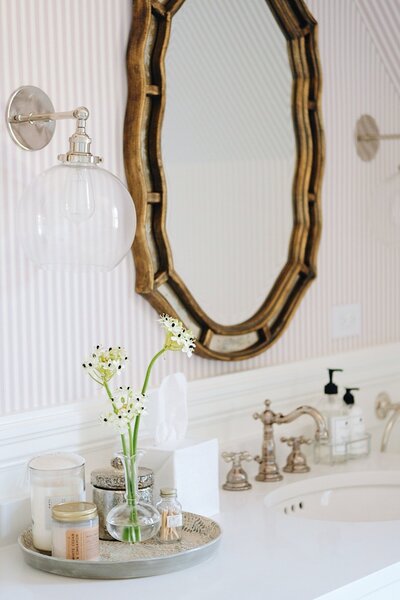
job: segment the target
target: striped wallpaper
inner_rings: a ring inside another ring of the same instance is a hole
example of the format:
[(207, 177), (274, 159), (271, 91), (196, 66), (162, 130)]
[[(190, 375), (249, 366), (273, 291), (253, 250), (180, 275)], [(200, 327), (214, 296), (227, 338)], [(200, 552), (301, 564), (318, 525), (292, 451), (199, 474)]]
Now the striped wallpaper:
[[(172, 370), (183, 370), (191, 380), (395, 341), (400, 339), (400, 322), (397, 315), (400, 283), (400, 251), (396, 244), (387, 243), (375, 224), (386, 208), (382, 195), (383, 183), (395, 173), (399, 160), (399, 142), (385, 142), (373, 164), (362, 163), (356, 156), (353, 143), (354, 123), (362, 113), (374, 114), (383, 132), (400, 131), (398, 72), (395, 20), (400, 13), (400, 0), (380, 2), (373, 0), (309, 0), (308, 5), (320, 24), (320, 50), (324, 79), (323, 113), (326, 131), (327, 159), (323, 188), (324, 229), (319, 257), (319, 274), (287, 331), (273, 348), (255, 359), (231, 364), (192, 357), (189, 361), (181, 354), (170, 354), (156, 365), (152, 385)], [(57, 153), (65, 151), (72, 128), (71, 122), (59, 122), (52, 143), (40, 153), (21, 152), (11, 141), (0, 120), (0, 168), (0, 415), (77, 401), (95, 395), (94, 384), (86, 380), (80, 366), (83, 357), (97, 342), (125, 344), (131, 361), (121, 380), (139, 387), (149, 358), (162, 344), (162, 334), (155, 321), (157, 315), (146, 301), (134, 293), (134, 263), (129, 255), (111, 274), (50, 273), (38, 271), (25, 259), (17, 243), (15, 225), (17, 202), (25, 186), (35, 175), (55, 163)], [(95, 152), (104, 156), (104, 166), (123, 178), (122, 132), (126, 93), (126, 79), (124, 59), (130, 20), (130, 0), (0, 0), (0, 102), (3, 115), (9, 96), (20, 84), (39, 85), (50, 95), (57, 110), (68, 110), (83, 103), (92, 111), (88, 126)], [(356, 338), (331, 339), (330, 324), (332, 305), (360, 303), (362, 308), (362, 334)], [(252, 265), (237, 265), (250, 276), (257, 276), (260, 267), (255, 260)], [(388, 230), (393, 231), (393, 206), (384, 221)], [(377, 4), (386, 6), (377, 19)]]

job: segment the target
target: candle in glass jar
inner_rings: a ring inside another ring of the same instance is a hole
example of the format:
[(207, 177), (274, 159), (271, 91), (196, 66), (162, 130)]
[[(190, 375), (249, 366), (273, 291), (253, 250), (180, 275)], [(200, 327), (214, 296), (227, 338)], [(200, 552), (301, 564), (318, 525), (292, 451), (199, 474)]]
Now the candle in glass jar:
[(62, 503), (82, 501), (86, 500), (85, 489), (84, 467), (85, 459), (76, 454), (66, 453), (55, 453), (36, 457), (30, 461), (29, 465), (33, 544), (38, 550), (51, 551), (52, 547), (52, 536), (51, 531), (52, 517), (51, 512), (54, 505)]
[(55, 505), (52, 510), (53, 523), (52, 524), (52, 556), (62, 558), (73, 560), (97, 560), (99, 557), (99, 522), (96, 504), (88, 502), (76, 502)]

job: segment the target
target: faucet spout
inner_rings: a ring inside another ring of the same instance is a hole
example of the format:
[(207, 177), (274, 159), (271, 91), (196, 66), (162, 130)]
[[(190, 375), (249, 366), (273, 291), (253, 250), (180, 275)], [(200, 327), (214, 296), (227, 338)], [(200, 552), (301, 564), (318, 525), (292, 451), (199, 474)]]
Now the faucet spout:
[(300, 417), (304, 415), (308, 415), (313, 418), (316, 425), (316, 429), (315, 438), (318, 441), (322, 441), (327, 440), (329, 436), (327, 426), (324, 418), (318, 410), (311, 406), (304, 405), (297, 408), (292, 411), (286, 415), (278, 414), (276, 416), (275, 422), (278, 424), (290, 423)]
[(381, 446), (381, 452), (385, 452), (387, 448), (392, 430), (394, 426), (400, 415), (400, 404), (393, 404), (391, 408), (392, 414), (386, 423), (382, 437)]

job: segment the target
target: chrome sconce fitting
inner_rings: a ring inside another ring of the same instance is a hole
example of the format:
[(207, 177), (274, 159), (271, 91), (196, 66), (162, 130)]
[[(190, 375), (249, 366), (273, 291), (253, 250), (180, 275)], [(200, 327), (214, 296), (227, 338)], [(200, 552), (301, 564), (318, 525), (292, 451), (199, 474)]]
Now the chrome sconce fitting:
[(10, 136), (21, 149), (33, 151), (43, 149), (51, 140), (55, 132), (56, 121), (66, 119), (77, 119), (76, 131), (70, 138), (70, 148), (67, 153), (58, 155), (58, 161), (65, 163), (97, 164), (103, 161), (101, 157), (92, 155), (90, 148), (92, 141), (86, 132), (86, 122), (89, 117), (89, 110), (85, 107), (80, 107), (68, 112), (55, 112), (51, 100), (41, 89), (34, 86), (22, 86), (11, 95), (7, 110), (7, 123)]
[(110, 172), (98, 167), (102, 158), (91, 153), (91, 139), (85, 129), (90, 110), (82, 106), (68, 112), (55, 112), (51, 100), (41, 89), (34, 86), (22, 86), (13, 93), (8, 104), (6, 119), (9, 133), (14, 142), (24, 150), (35, 151), (46, 147), (53, 137), (57, 120), (76, 119), (76, 129), (69, 139), (69, 149), (66, 153), (57, 155), (61, 164), (45, 171), (27, 188), (18, 211), (18, 225), (20, 241), (25, 253), (36, 265), (46, 268), (60, 267), (70, 269), (93, 269), (105, 271), (110, 270), (118, 264), (131, 248), (135, 232), (136, 220), (132, 198), (123, 183)]

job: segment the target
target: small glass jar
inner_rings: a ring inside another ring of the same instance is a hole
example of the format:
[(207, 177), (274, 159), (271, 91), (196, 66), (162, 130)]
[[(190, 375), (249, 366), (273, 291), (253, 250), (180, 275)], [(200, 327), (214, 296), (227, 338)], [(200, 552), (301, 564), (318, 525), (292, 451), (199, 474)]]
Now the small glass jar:
[(75, 560), (97, 560), (99, 557), (99, 522), (96, 505), (89, 502), (76, 502), (72, 503), (64, 503), (56, 505), (52, 508), (52, 556), (59, 558)]
[(71, 453), (55, 453), (41, 455), (34, 458), (29, 462), (29, 473), (31, 505), (33, 544), (37, 549), (50, 552), (52, 548), (51, 530), (52, 522), (52, 507), (57, 504), (82, 501), (86, 500), (85, 483), (85, 459), (79, 455)]
[(183, 518), (182, 511), (182, 507), (180, 503), (177, 499), (177, 491), (173, 488), (162, 488), (160, 491), (160, 501), (155, 505), (161, 516), (161, 525), (157, 536), (160, 543), (172, 543), (180, 541), (182, 538)]

